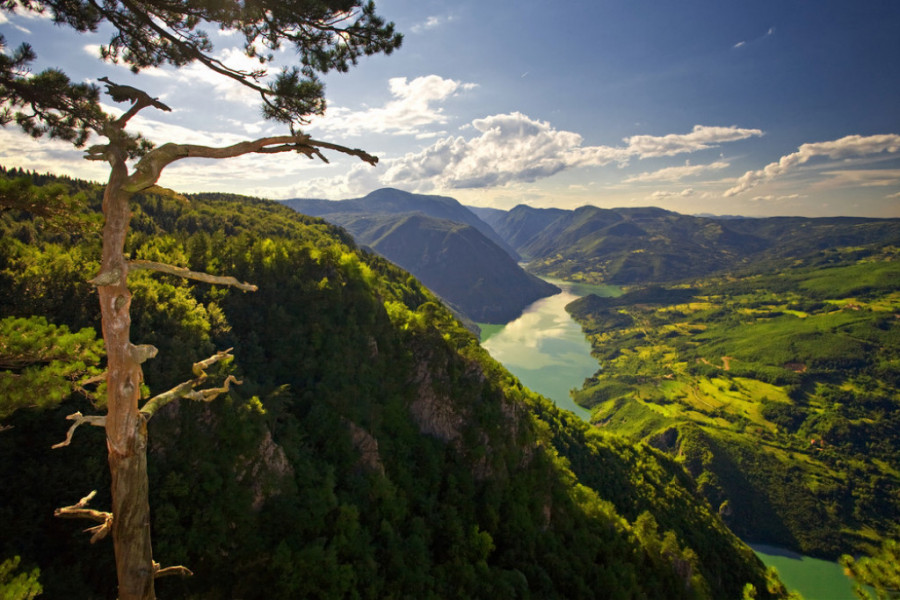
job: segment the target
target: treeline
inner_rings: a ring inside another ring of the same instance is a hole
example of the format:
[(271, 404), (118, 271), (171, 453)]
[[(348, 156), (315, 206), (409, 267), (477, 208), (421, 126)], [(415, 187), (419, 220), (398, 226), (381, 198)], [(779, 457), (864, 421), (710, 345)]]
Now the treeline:
[[(528, 391), (479, 347), (478, 343), (418, 281), (386, 261), (356, 248), (345, 232), (271, 202), (212, 193), (182, 201), (148, 195), (134, 202), (129, 256), (232, 277), (260, 286), (252, 294), (142, 271), (132, 274), (132, 340), (157, 346), (159, 355), (145, 364), (146, 393), (163, 391), (190, 377), (191, 363), (233, 346), (234, 360), (211, 371), (215, 383), (232, 374), (242, 383), (210, 404), (174, 403), (151, 421), (150, 488), (156, 561), (190, 566), (195, 576), (159, 580), (160, 593), (172, 598), (631, 598), (740, 598), (752, 584), (761, 598), (785, 594), (698, 495), (683, 469), (660, 452), (607, 438)], [(102, 509), (110, 503), (103, 431), (82, 426), (68, 448), (51, 450), (65, 435), (69, 413), (103, 413), (102, 385), (90, 380), (103, 361), (95, 360), (69, 382), (72, 392), (58, 403), (11, 409), (0, 436), (0, 560), (21, 557), (20, 571), (37, 569), (46, 597), (115, 597), (112, 549), (104, 542), (90, 545), (81, 523), (53, 518), (53, 508), (73, 503), (94, 488), (99, 491), (92, 505)], [(71, 226), (65, 214), (37, 214), (10, 202), (0, 216), (0, 319), (26, 319), (87, 334), (98, 329), (97, 297), (87, 280), (96, 273), (100, 246), (94, 217), (101, 189), (82, 182), (47, 180), (46, 185), (63, 185), (84, 217)], [(43, 187), (4, 178), (23, 193), (41, 195)], [(13, 377), (39, 363), (5, 368)]]

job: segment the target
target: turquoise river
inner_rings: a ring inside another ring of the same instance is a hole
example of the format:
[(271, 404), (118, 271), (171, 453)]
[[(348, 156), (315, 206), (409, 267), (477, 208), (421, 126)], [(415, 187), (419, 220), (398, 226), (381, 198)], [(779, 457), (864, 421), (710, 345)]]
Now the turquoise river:
[[(479, 324), (482, 328), (482, 345), (527, 387), (551, 399), (560, 407), (573, 412), (585, 419), (589, 419), (589, 412), (572, 402), (570, 390), (581, 387), (585, 379), (593, 375), (600, 367), (591, 354), (591, 348), (580, 327), (565, 310), (566, 305), (579, 297), (592, 293), (601, 296), (615, 296), (622, 292), (617, 287), (585, 285), (549, 280), (563, 290), (559, 294), (538, 300), (526, 308), (519, 318), (504, 325)], [(816, 559), (769, 546), (752, 545), (757, 554), (767, 566), (775, 566), (788, 588), (800, 592), (805, 600), (855, 600), (851, 582), (843, 574), (841, 566), (834, 562)]]

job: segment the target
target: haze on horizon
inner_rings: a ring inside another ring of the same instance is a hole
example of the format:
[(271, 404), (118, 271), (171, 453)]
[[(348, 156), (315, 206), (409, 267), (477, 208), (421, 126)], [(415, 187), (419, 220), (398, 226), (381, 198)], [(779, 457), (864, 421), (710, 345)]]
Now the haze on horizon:
[[(827, 0), (813, 4), (796, 0), (722, 4), (713, 0), (692, 0), (676, 3), (618, 0), (551, 5), (533, 0), (499, 3), (382, 0), (378, 10), (406, 35), (403, 47), (391, 56), (364, 59), (349, 73), (326, 76), (329, 111), (306, 128), (314, 137), (368, 150), (382, 159), (376, 168), (339, 157), (329, 165), (292, 156), (254, 156), (224, 161), (187, 161), (166, 171), (161, 184), (183, 192), (222, 191), (272, 198), (310, 197), (334, 199), (358, 197), (382, 186), (454, 197), (464, 204), (508, 209), (518, 204), (569, 209), (588, 204), (604, 207), (653, 206), (690, 214), (900, 217), (900, 35), (900, 3), (890, 0), (855, 3)], [(10, 49), (28, 41), (39, 55), (35, 70), (58, 65), (73, 79), (96, 82), (100, 76), (144, 89), (175, 109), (170, 113), (145, 113), (134, 120), (135, 128), (155, 142), (182, 141), (222, 145), (284, 131), (259, 117), (258, 96), (197, 67), (148, 69), (135, 77), (124, 67), (100, 62), (97, 50), (110, 34), (77, 35), (37, 15), (0, 13), (0, 30)], [(0, 164), (105, 181), (105, 165), (84, 161), (81, 152), (62, 142), (35, 141), (10, 126), (0, 129)], [(214, 32), (211, 38), (227, 65), (253, 66), (235, 45), (237, 37)]]

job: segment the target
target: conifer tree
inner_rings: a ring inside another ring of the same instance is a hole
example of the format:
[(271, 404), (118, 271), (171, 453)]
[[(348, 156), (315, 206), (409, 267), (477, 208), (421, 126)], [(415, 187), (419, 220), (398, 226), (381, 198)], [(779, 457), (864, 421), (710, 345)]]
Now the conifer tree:
[[(124, 251), (131, 213), (129, 204), (137, 193), (179, 194), (156, 185), (165, 167), (183, 158), (197, 157), (221, 159), (248, 154), (293, 152), (324, 160), (328, 150), (355, 156), (374, 165), (377, 159), (366, 152), (311, 138), (300, 131), (309, 116), (325, 112), (324, 90), (318, 74), (347, 70), (362, 56), (390, 52), (399, 47), (403, 38), (375, 12), (374, 3), (355, 0), (119, 0), (0, 0), (0, 10), (29, 10), (47, 13), (55, 23), (86, 33), (104, 25), (113, 27), (109, 43), (101, 47), (102, 59), (127, 65), (135, 72), (148, 67), (197, 63), (258, 93), (265, 117), (285, 125), (285, 134), (216, 147), (171, 142), (155, 147), (127, 126), (143, 110), (171, 110), (142, 90), (101, 78), (112, 101), (129, 104), (122, 116), (107, 115), (100, 106), (100, 87), (91, 83), (73, 82), (58, 68), (31, 74), (28, 67), (37, 55), (27, 43), (9, 52), (0, 43), (0, 124), (14, 123), (33, 136), (63, 139), (83, 148), (95, 136), (106, 140), (87, 147), (85, 159), (109, 163), (110, 173), (103, 197), (103, 246), (100, 271), (91, 280), (98, 290), (107, 360), (107, 414), (94, 416), (70, 415), (73, 422), (63, 446), (69, 442), (76, 427), (85, 423), (105, 428), (112, 481), (112, 511), (104, 512), (87, 508), (91, 493), (75, 505), (57, 510), (58, 515), (94, 519), (93, 540), (113, 534), (120, 600), (155, 598), (154, 579), (167, 574), (189, 573), (185, 567), (160, 568), (152, 556), (147, 480), (147, 422), (160, 407), (177, 398), (208, 400), (228, 390), (231, 377), (219, 388), (200, 389), (207, 380), (206, 369), (229, 357), (226, 350), (194, 365), (195, 378), (141, 404), (142, 363), (156, 355), (153, 346), (132, 343), (129, 336), (131, 295), (127, 283), (129, 271), (149, 269), (247, 290), (256, 288), (228, 277), (213, 276), (146, 261), (129, 260)], [(249, 71), (233, 68), (216, 57), (206, 26), (241, 34), (246, 55), (259, 59), (260, 69)], [(275, 52), (285, 44), (294, 48), (300, 63), (270, 74)]]
[[(895, 539), (887, 539), (882, 544), (881, 548), (872, 556), (867, 556), (856, 559), (849, 555), (841, 556), (840, 563), (845, 567), (845, 573), (855, 581), (854, 590), (856, 595), (862, 600), (895, 600), (900, 598), (900, 543)], [(875, 597), (871, 595), (869, 590), (862, 586), (874, 587)]]
[(89, 396), (85, 386), (95, 381), (99, 371), (96, 367), (102, 353), (102, 342), (95, 340), (95, 332), (89, 327), (73, 333), (65, 326), (55, 326), (42, 317), (19, 318), (7, 317), (0, 320), (0, 420), (6, 417), (19, 408), (32, 405), (45, 406), (57, 403), (74, 391), (82, 391)]

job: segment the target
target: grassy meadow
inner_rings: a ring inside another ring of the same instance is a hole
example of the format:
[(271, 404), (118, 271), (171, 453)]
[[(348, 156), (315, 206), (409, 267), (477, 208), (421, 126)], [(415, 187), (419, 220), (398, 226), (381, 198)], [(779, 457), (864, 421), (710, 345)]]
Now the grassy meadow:
[(847, 249), (825, 252), (766, 274), (707, 278), (667, 288), (634, 289), (617, 299), (584, 298), (566, 307), (585, 329), (602, 370), (576, 394), (576, 403), (592, 409), (594, 425), (672, 452), (693, 472), (700, 489), (737, 533), (754, 541), (773, 543), (825, 557), (863, 548), (882, 537), (894, 535), (900, 509), (900, 465), (896, 459), (900, 444), (900, 253), (893, 246), (875, 250)]

